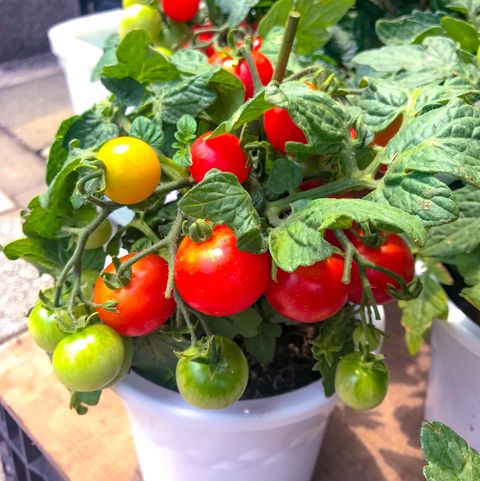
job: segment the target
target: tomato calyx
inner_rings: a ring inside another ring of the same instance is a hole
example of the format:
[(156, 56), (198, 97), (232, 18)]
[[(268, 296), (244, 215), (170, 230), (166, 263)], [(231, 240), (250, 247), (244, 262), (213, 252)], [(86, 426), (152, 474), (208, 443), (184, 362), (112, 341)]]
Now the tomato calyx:
[(207, 241), (213, 235), (214, 225), (210, 222), (206, 220), (202, 219), (198, 219), (190, 225), (188, 229), (188, 236), (193, 242), (197, 243), (201, 243)]

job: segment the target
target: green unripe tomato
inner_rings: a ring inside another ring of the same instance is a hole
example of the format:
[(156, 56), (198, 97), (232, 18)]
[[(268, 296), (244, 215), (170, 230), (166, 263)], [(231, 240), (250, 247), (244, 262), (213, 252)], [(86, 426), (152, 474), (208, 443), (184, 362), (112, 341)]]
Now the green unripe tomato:
[(125, 352), (124, 359), (121, 369), (117, 375), (106, 387), (110, 387), (119, 382), (128, 374), (131, 368), (133, 359), (134, 351), (134, 346), (133, 341), (131, 337), (121, 337), (124, 344), (124, 348)]
[(149, 5), (151, 2), (151, 0), (123, 0), (122, 3), (123, 8), (126, 9), (131, 6), (137, 4)]
[(368, 410), (377, 407), (384, 399), (388, 390), (389, 375), (388, 371), (383, 361), (378, 359), (363, 360), (361, 352), (355, 352), (342, 358), (337, 367), (335, 378), (335, 389), (338, 395), (343, 402), (354, 409), (361, 410)]
[(87, 240), (85, 247), (85, 249), (90, 250), (96, 249), (104, 246), (106, 242), (110, 239), (112, 232), (112, 227), (110, 222), (106, 218), (100, 226), (95, 229), (90, 235)]
[(52, 352), (61, 340), (68, 335), (68, 334), (60, 330), (57, 324), (57, 314), (52, 310), (48, 309), (39, 301), (30, 312), (28, 320), (28, 328), (29, 332), (39, 347), (48, 352)]
[(69, 390), (79, 392), (88, 392), (100, 390), (105, 387), (115, 379), (123, 366), (125, 355), (124, 343), (120, 335), (109, 327), (101, 324), (95, 324), (64, 338), (56, 347), (53, 353), (52, 361), (53, 369), (57, 377)]
[(121, 19), (119, 27), (119, 33), (121, 40), (129, 33), (134, 30), (144, 30), (150, 35), (152, 42), (158, 38), (160, 34), (162, 26), (162, 22), (160, 14), (156, 9), (146, 5), (134, 4), (123, 11), (122, 19)]

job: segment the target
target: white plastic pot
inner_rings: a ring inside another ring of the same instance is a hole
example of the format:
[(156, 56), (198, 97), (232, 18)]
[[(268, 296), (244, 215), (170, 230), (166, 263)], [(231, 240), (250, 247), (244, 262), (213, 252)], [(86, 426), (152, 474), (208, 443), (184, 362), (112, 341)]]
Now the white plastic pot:
[(449, 303), (449, 314), (448, 321), (436, 321), (433, 327), (431, 339), (431, 364), (427, 394), (425, 414), (426, 419), (431, 421), (436, 420), (449, 426), (468, 442), (474, 448), (480, 451), (480, 327), (476, 324), (452, 303)]
[(52, 52), (57, 56), (64, 72), (73, 108), (75, 113), (81, 113), (90, 107), (95, 103), (104, 99), (109, 95), (107, 91), (99, 81), (91, 82), (91, 75), (95, 66), (102, 55), (104, 43), (109, 36), (117, 31), (122, 9), (105, 12), (76, 18), (59, 24), (51, 28), (48, 33)]
[[(326, 398), (321, 381), (288, 393), (268, 398), (240, 401), (227, 409), (210, 411), (196, 409), (186, 403), (177, 393), (158, 386), (132, 372), (115, 388), (126, 404), (129, 415), (138, 458), (144, 481), (310, 481), (320, 449), (328, 419), (337, 402), (337, 396)], [(383, 330), (385, 325), (383, 317), (377, 326)]]

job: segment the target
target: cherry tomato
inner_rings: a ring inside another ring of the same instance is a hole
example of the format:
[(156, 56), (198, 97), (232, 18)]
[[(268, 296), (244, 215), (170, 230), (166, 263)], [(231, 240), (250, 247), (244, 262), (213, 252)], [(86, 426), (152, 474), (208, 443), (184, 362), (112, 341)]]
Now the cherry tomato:
[(56, 347), (53, 353), (52, 361), (53, 369), (58, 379), (71, 391), (86, 392), (100, 390), (109, 384), (119, 373), (123, 363), (125, 355), (124, 344), (119, 334), (109, 327), (101, 324), (95, 324), (64, 338)]
[(170, 18), (176, 22), (188, 22), (193, 20), (198, 12), (200, 0), (162, 0), (162, 7), (164, 12), (166, 16)]
[[(385, 234), (385, 241), (381, 246), (374, 248), (366, 246), (360, 239), (353, 235), (348, 236), (359, 252), (362, 256), (373, 263), (397, 273), (401, 275), (407, 283), (412, 282), (414, 275), (414, 257), (407, 244), (402, 238), (395, 234)], [(399, 284), (389, 276), (373, 269), (366, 269), (366, 274), (371, 286), (372, 292), (377, 304), (385, 304), (392, 300), (392, 298), (387, 289), (388, 283), (399, 289)], [(358, 265), (354, 262), (352, 265), (349, 300), (356, 304), (360, 304), (362, 299), (362, 289), (360, 276)]]
[[(116, 308), (118, 312), (112, 312), (101, 308), (97, 309), (101, 320), (123, 336), (142, 336), (154, 331), (164, 324), (172, 314), (176, 305), (173, 297), (166, 299), (164, 295), (168, 278), (168, 266), (166, 261), (161, 257), (155, 254), (151, 254), (133, 264), (130, 283), (125, 287), (113, 290), (107, 287), (102, 277), (98, 278), (94, 288), (94, 303), (103, 304), (109, 300), (118, 302)], [(115, 272), (114, 264), (110, 264), (104, 272), (111, 273)], [(123, 263), (135, 254), (131, 253), (119, 260)]]
[(277, 281), (271, 280), (265, 294), (274, 309), (284, 316), (302, 323), (310, 323), (322, 321), (334, 315), (347, 303), (349, 287), (341, 282), (344, 268), (344, 259), (340, 256), (335, 254), (330, 257), (307, 267), (302, 266), (292, 273), (285, 272), (279, 269), (277, 273)]
[(374, 360), (366, 361), (362, 359), (362, 354), (358, 352), (347, 355), (342, 358), (337, 367), (335, 378), (335, 388), (338, 395), (345, 404), (357, 410), (368, 410), (377, 407), (384, 399), (388, 390), (389, 374), (387, 368), (382, 360)]
[(296, 142), (304, 144), (309, 143), (304, 133), (293, 121), (287, 110), (277, 107), (275, 107), (264, 113), (264, 127), (267, 138), (274, 148), (284, 154), (286, 153), (285, 147), (287, 142)]
[(202, 313), (214, 316), (226, 316), (240, 312), (255, 303), (264, 291), (270, 278), (270, 257), (268, 253), (260, 254), (253, 254), (239, 250), (236, 245), (236, 239), (232, 230), (227, 226), (216, 226), (211, 237), (205, 242), (195, 243), (188, 236), (183, 239), (178, 249), (175, 261), (174, 276), (177, 289), (187, 304)]
[(196, 183), (201, 182), (208, 171), (214, 168), (224, 172), (229, 172), (237, 176), (239, 183), (243, 183), (248, 177), (250, 171), (250, 167), (247, 162), (247, 157), (241, 147), (239, 138), (232, 134), (226, 133), (210, 139), (208, 137), (213, 132), (207, 132), (199, 137), (191, 146), (192, 165), (190, 167), (190, 172)]
[(39, 301), (30, 312), (28, 320), (28, 329), (30, 334), (38, 346), (42, 349), (48, 352), (52, 352), (61, 340), (68, 335), (68, 334), (59, 329), (57, 322), (57, 316), (55, 312), (47, 308)]
[(85, 249), (89, 250), (93, 250), (104, 246), (106, 242), (110, 239), (112, 232), (112, 227), (110, 222), (106, 219), (105, 221), (90, 234), (85, 245)]
[(263, 44), (263, 40), (261, 36), (258, 36), (254, 38), (252, 44), (252, 50), (260, 50)]
[(403, 120), (403, 115), (401, 114), (395, 118), (391, 124), (384, 130), (376, 133), (372, 142), (370, 146), (376, 145), (378, 146), (385, 147), (392, 138), (397, 134), (401, 127)]
[(110, 387), (119, 382), (128, 374), (131, 368), (133, 359), (134, 351), (134, 346), (132, 338), (128, 337), (122, 337), (124, 348), (125, 353), (123, 362), (119, 372), (117, 375), (106, 387)]
[(105, 164), (106, 172), (106, 183), (105, 194), (115, 202), (126, 205), (135, 204), (144, 200), (152, 194), (160, 181), (161, 169), (159, 160), (153, 148), (143, 141), (133, 137), (119, 137), (106, 142), (99, 150), (97, 156)]
[[(269, 84), (273, 77), (274, 69), (269, 59), (261, 53), (257, 51), (252, 51), (251, 53), (259, 75), (262, 84), (265, 85)], [(253, 97), (254, 93), (254, 86), (253, 79), (248, 64), (245, 59), (241, 59), (235, 68), (234, 73), (241, 81), (245, 88), (245, 101)]]
[[(215, 336), (213, 341), (219, 358), (217, 362), (209, 363), (202, 350), (197, 347), (192, 346), (182, 353), (176, 368), (176, 381), (180, 393), (187, 402), (196, 407), (204, 409), (224, 409), (239, 400), (245, 390), (248, 380), (248, 364), (242, 351), (230, 338)], [(204, 359), (197, 359), (201, 355)]]
[(160, 34), (162, 27), (162, 20), (159, 12), (155, 9), (147, 5), (133, 4), (123, 11), (119, 26), (119, 33), (121, 40), (129, 33), (134, 30), (143, 30), (148, 33), (152, 41), (156, 40)]
[(215, 66), (219, 66), (231, 73), (234, 73), (235, 68), (233, 64), (234, 62), (233, 58), (225, 52), (218, 51), (214, 51), (214, 53), (210, 56), (208, 60), (209, 64)]
[(350, 135), (353, 140), (355, 140), (357, 137), (357, 133), (355, 129), (354, 128), (350, 128)]

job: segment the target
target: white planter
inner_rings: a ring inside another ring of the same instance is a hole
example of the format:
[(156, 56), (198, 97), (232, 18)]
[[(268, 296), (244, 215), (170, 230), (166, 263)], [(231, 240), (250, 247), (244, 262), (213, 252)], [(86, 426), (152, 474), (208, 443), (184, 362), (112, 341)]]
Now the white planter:
[(466, 440), (475, 450), (480, 450), (480, 327), (476, 324), (452, 303), (449, 303), (449, 316), (448, 321), (436, 321), (433, 327), (431, 339), (431, 363), (425, 413), (426, 420), (436, 420), (442, 422), (450, 427)]
[[(132, 372), (115, 388), (126, 404), (129, 415), (138, 458), (144, 481), (310, 481), (320, 449), (328, 419), (337, 402), (337, 396), (327, 398), (320, 381), (288, 393), (268, 398), (240, 401), (225, 410), (207, 411), (194, 408), (187, 404), (178, 393), (160, 387)], [(377, 327), (384, 329), (385, 324), (383, 316)]]
[(109, 94), (100, 82), (91, 82), (91, 74), (102, 54), (105, 41), (111, 34), (117, 31), (122, 9), (105, 12), (76, 18), (59, 24), (51, 28), (48, 33), (52, 52), (56, 55), (64, 71), (73, 107), (75, 113), (81, 113), (97, 102), (106, 98)]

